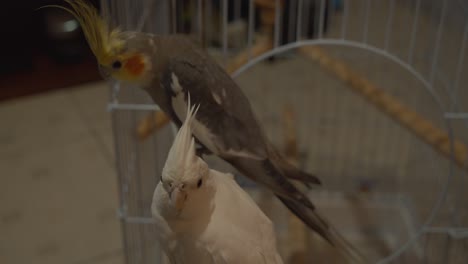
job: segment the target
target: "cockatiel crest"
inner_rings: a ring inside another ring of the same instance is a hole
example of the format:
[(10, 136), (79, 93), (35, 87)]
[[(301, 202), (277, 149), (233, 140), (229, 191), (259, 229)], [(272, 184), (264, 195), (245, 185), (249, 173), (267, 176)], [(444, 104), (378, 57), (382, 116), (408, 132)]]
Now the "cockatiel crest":
[(126, 41), (127, 37), (125, 32), (121, 32), (118, 28), (111, 28), (107, 20), (99, 15), (95, 7), (83, 0), (64, 0), (69, 4), (71, 8), (57, 5), (49, 5), (43, 7), (54, 7), (62, 9), (73, 15), (79, 22), (91, 50), (95, 56), (98, 62), (104, 77), (111, 76), (118, 80), (138, 83), (149, 78), (144, 78), (149, 72), (151, 68), (151, 64), (150, 59), (140, 52), (128, 50), (126, 46)]
[(191, 197), (196, 196), (196, 191), (204, 186), (204, 181), (209, 172), (208, 165), (200, 158), (196, 155), (195, 148), (195, 142), (192, 133), (192, 121), (194, 120), (198, 107), (190, 105), (190, 96), (189, 94), (188, 101), (188, 107), (185, 120), (178, 132), (175, 138), (162, 171), (161, 182), (164, 188), (169, 193), (169, 197), (172, 203), (173, 208), (179, 213), (184, 207), (185, 201)]
[(163, 181), (179, 181), (190, 180), (191, 176), (196, 177), (196, 174), (203, 172), (199, 170), (207, 170), (206, 163), (196, 156), (195, 147), (195, 141), (192, 135), (192, 124), (199, 106), (190, 106), (190, 96), (189, 94), (188, 104), (188, 108), (185, 120), (182, 125), (177, 134), (168, 155), (165, 165), (163, 169), (162, 178)]

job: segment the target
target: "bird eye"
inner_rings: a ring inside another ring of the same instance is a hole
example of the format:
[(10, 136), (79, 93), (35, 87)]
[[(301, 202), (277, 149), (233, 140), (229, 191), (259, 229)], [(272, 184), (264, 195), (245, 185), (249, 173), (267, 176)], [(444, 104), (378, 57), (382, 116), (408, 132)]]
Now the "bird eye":
[(201, 187), (203, 182), (202, 179), (199, 179), (197, 183), (197, 188), (200, 188)]
[(123, 66), (122, 65), (121, 61), (117, 60), (112, 63), (112, 68), (115, 69), (119, 69)]

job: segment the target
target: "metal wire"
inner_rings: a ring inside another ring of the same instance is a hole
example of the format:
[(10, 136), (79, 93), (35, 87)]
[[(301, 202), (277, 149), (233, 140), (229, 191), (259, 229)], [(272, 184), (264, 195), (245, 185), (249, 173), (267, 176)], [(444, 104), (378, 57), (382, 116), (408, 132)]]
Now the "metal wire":
[(348, 1), (343, 1), (344, 15), (342, 18), (341, 31), (341, 39), (345, 40), (344, 39), (346, 38), (347, 24), (348, 19), (349, 11)]
[[(124, 152), (118, 151), (122, 149), (122, 143), (126, 142), (121, 136), (122, 134), (119, 126), (119, 117), (116, 112), (112, 112), (111, 114), (114, 145), (116, 149), (115, 160), (117, 167), (116, 174), (117, 172), (117, 181), (120, 188), (118, 188), (119, 206), (119, 211), (126, 210), (127, 208), (126, 200), (128, 188), (128, 184), (123, 173), (125, 170), (124, 166), (127, 164), (124, 162), (120, 162), (124, 160), (122, 156)], [(128, 249), (131, 247), (127, 228), (122, 222), (120, 226), (121, 227), (123, 243), (124, 249)], [(124, 250), (124, 257), (127, 263), (131, 262), (130, 261), (130, 250)], [(111, 85), (109, 91), (110, 98), (115, 98), (116, 94), (114, 92), (116, 89)], [(119, 86), (116, 82), (114, 85)]]
[(108, 21), (112, 23), (110, 13), (110, 2), (105, 0), (100, 0), (100, 7), (101, 5), (100, 13), (102, 17), (103, 17)]
[(281, 22), (281, 13), (282, 11), (281, 4), (280, 0), (275, 0), (275, 17), (274, 36), (274, 47), (278, 47), (280, 42), (280, 38)]
[(146, 21), (150, 20), (148, 19), (151, 13), (154, 9), (153, 7), (155, 1), (153, 0), (149, 0), (147, 1), (146, 1), (148, 5), (148, 8), (143, 9), (143, 14), (140, 19), (136, 27), (136, 31), (141, 32), (142, 32), (145, 25)]
[(275, 54), (281, 53), (286, 51), (308, 45), (322, 45), (345, 46), (353, 47), (363, 49), (369, 51), (387, 58), (396, 63), (415, 76), (416, 79), (421, 82), (438, 104), (443, 105), (442, 102), (435, 92), (431, 84), (414, 68), (410, 65), (407, 64), (399, 58), (385, 50), (356, 41), (336, 39), (319, 39), (315, 40), (303, 40), (296, 42), (287, 44), (264, 53), (256, 57), (245, 64), (235, 71), (231, 76), (236, 77), (243, 72), (257, 63)]
[(453, 88), (453, 93), (456, 97), (458, 95), (458, 91), (460, 84), (460, 79), (462, 71), (464, 58), (465, 58), (465, 53), (466, 45), (468, 37), (468, 18), (465, 24), (464, 31), (461, 43), (459, 57), (458, 55), (458, 60), (457, 64), (456, 71)]
[(318, 38), (322, 38), (324, 29), (325, 11), (325, 0), (321, 0), (320, 3), (319, 23), (318, 36)]
[(171, 19), (172, 31), (175, 35), (177, 32), (177, 19), (176, 4), (176, 0), (171, 0), (171, 9), (170, 7), (171, 13)]
[(294, 40), (294, 28), (295, 30), (294, 23), (294, 15), (295, 11), (297, 11), (296, 7), (297, 3), (298, 0), (290, 0), (289, 12), (288, 19), (288, 29), (287, 42), (290, 42)]
[[(454, 172), (454, 168), (452, 162), (449, 167), (449, 171), (446, 180), (442, 185), (440, 194), (433, 207), (428, 218), (424, 222), (421, 228), (405, 243), (401, 247), (396, 250), (390, 255), (379, 261), (378, 260), (378, 264), (390, 263), (395, 260), (411, 247), (413, 243), (415, 243), (420, 236), (426, 232), (425, 228), (431, 225), (434, 220), (437, 213), (441, 207), (446, 197), (448, 192), (448, 188), (452, 180)], [(446, 120), (446, 123), (450, 137), (452, 139), (453, 133), (451, 127), (448, 120)], [(453, 142), (451, 142), (450, 147), (450, 152), (453, 157)], [(438, 105), (442, 108), (442, 104)], [(433, 166), (435, 164), (428, 164)]]
[(440, 47), (440, 43), (443, 31), (444, 21), (445, 23), (446, 7), (446, 0), (442, 0), (442, 7), (441, 16), (437, 33), (434, 51), (433, 60), (431, 68), (430, 76), (429, 77), (429, 81), (432, 85), (434, 81), (434, 77), (436, 72), (438, 59), (439, 51)]
[(304, 2), (303, 9), (303, 19), (301, 20), (302, 26), (302, 32), (304, 32), (305, 37), (309, 37), (310, 35), (310, 23), (309, 23), (311, 16), (310, 14), (311, 4), (315, 4), (310, 2), (312, 1), (311, 0), (307, 0)]
[(389, 13), (388, 15), (386, 28), (385, 41), (384, 50), (388, 50), (389, 46), (390, 39), (392, 30), (392, 26), (394, 13), (395, 4), (394, 0), (390, 0), (389, 9)]
[(367, 43), (368, 42), (367, 37), (368, 39), (369, 21), (370, 11), (371, 5), (370, 0), (366, 0), (365, 16), (363, 29), (363, 43)]
[[(212, 19), (212, 12), (213, 14), (212, 6), (212, 2), (210, 1), (205, 1), (206, 8), (205, 12), (205, 19), (206, 17), (207, 21), (211, 21), (209, 20)], [(204, 37), (207, 41), (211, 41), (211, 35), (212, 31), (211, 30), (209, 26), (208, 28), (209, 23), (206, 24), (207, 27), (204, 33)]]
[(252, 58), (252, 49), (254, 34), (254, 23), (255, 19), (254, 14), (254, 0), (249, 0), (249, 17), (248, 22), (249, 20), (248, 33), (248, 52), (249, 50), (248, 59), (251, 60)]
[(242, 1), (234, 1), (234, 16), (235, 20), (236, 20), (240, 19), (241, 15), (241, 13)]
[(122, 27), (123, 27), (128, 30), (129, 22), (129, 16), (126, 11), (129, 10), (129, 2), (124, 2), (120, 9), (121, 19), (119, 20), (124, 22), (123, 23)]
[[(127, 149), (129, 154), (129, 159), (126, 160), (129, 162), (128, 172), (129, 182), (133, 188), (130, 189), (131, 201), (133, 202), (132, 207), (136, 210), (130, 213), (138, 215), (143, 215), (143, 210), (141, 201), (143, 192), (142, 185), (142, 177), (139, 177), (140, 173), (140, 167), (138, 163), (140, 159), (139, 157), (140, 151), (139, 145), (135, 141), (134, 137), (129, 136), (127, 140), (130, 143)], [(142, 240), (140, 239), (143, 227), (140, 225), (134, 227), (136, 231), (135, 234), (136, 240), (132, 243), (137, 249), (137, 260), (141, 262), (141, 259), (144, 258)], [(137, 127), (136, 117), (137, 111), (128, 111), (129, 118), (128, 123), (133, 127)], [(133, 101), (137, 101), (136, 90), (134, 89), (130, 89), (130, 97)]]
[(444, 115), (445, 118), (450, 119), (468, 119), (468, 113), (458, 113), (450, 112), (446, 112)]
[(197, 0), (197, 31), (199, 35), (199, 40), (202, 44), (203, 42), (203, 9), (202, 0)]
[(228, 41), (228, 34), (227, 30), (228, 16), (228, 4), (227, 0), (222, 0), (222, 37), (223, 54), (224, 58), (226, 64), (227, 63), (227, 59)]
[[(248, 62), (242, 67), (232, 74), (236, 76), (261, 61), (277, 53), (297, 48), (308, 45), (345, 45), (364, 49), (375, 53), (385, 57), (390, 60), (398, 64), (410, 72), (416, 77), (432, 96), (434, 100), (440, 108), (442, 112), (444, 111), (441, 99), (436, 95), (432, 86), (425, 78), (409, 65), (396, 56), (391, 54), (386, 51), (358, 42), (338, 40), (307, 40), (289, 44), (265, 53)], [(446, 196), (450, 180), (453, 173), (453, 164), (450, 164), (449, 168), (450, 168), (446, 182), (441, 186), (440, 193), (430, 213), (423, 226), (428, 226), (433, 220), (440, 207), (441, 207)], [(397, 258), (412, 246), (424, 232), (423, 228), (422, 228), (415, 233), (417, 234), (413, 236), (390, 255), (379, 261), (378, 263), (389, 263)], [(448, 123), (447, 125), (450, 135), (452, 135), (451, 127)], [(451, 151), (453, 154), (453, 144), (451, 147)]]
[(297, 12), (296, 29), (296, 40), (300, 40), (301, 39), (302, 27), (302, 16), (303, 0), (298, 0), (297, 7)]
[(417, 33), (417, 27), (419, 19), (419, 15), (421, 3), (421, 0), (416, 0), (416, 4), (415, 11), (412, 28), (412, 32), (411, 34), (409, 47), (408, 56), (408, 63), (411, 65), (413, 62), (414, 52), (414, 48), (415, 40)]

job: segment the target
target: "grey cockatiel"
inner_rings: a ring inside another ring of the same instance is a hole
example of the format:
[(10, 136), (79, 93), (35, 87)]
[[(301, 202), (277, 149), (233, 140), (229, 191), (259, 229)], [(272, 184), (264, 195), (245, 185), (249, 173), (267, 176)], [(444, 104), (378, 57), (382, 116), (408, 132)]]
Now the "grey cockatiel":
[(180, 127), (187, 107), (188, 92), (191, 96), (192, 103), (201, 105), (193, 122), (193, 134), (198, 142), (202, 145), (205, 152), (213, 153), (231, 164), (247, 177), (268, 188), (297, 216), (307, 225), (345, 254), (353, 256), (355, 252), (334, 230), (331, 226), (318, 215), (309, 199), (291, 182), (293, 180), (308, 184), (319, 184), (319, 179), (292, 166), (283, 159), (265, 136), (252, 111), (249, 101), (239, 87), (222, 68), (199, 47), (185, 36), (159, 36), (145, 33), (131, 32), (121, 32), (116, 29), (111, 30), (94, 9), (82, 1), (68, 1), (73, 8), (67, 10), (78, 18), (91, 48), (97, 59), (104, 76), (142, 87), (168, 116)]
[(193, 107), (183, 113), (185, 121), (176, 136), (165, 163), (160, 181), (155, 189), (151, 208), (158, 230), (159, 239), (164, 251), (171, 263), (212, 263), (235, 264), (239, 263), (250, 264), (278, 264), (283, 263), (276, 249), (276, 240), (272, 223), (243, 189), (238, 186), (232, 175), (209, 169), (207, 164), (195, 154), (195, 143), (191, 133), (191, 126), (195, 124), (196, 112)]

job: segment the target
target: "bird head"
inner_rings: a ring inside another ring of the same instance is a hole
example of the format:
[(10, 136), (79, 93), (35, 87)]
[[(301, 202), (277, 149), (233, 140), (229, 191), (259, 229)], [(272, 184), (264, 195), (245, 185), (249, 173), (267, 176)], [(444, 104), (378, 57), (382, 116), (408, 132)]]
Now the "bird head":
[(139, 34), (135, 33), (122, 32), (117, 28), (112, 29), (107, 21), (101, 17), (95, 7), (83, 0), (64, 0), (71, 6), (69, 7), (54, 5), (45, 6), (48, 7), (56, 7), (64, 10), (72, 14), (79, 22), (91, 50), (95, 56), (98, 62), (102, 76), (106, 79), (113, 78), (119, 81), (123, 81), (138, 84), (144, 82), (148, 79), (151, 67), (151, 61), (147, 55), (142, 51), (141, 47), (136, 48), (132, 48), (129, 40)]
[(180, 212), (184, 207), (185, 203), (190, 197), (198, 194), (205, 188), (209, 169), (206, 163), (196, 155), (194, 138), (192, 137), (191, 124), (198, 108), (190, 107), (190, 96), (188, 102), (188, 108), (184, 122), (177, 134), (170, 150), (162, 172), (161, 183), (169, 195), (170, 200), (175, 209)]

